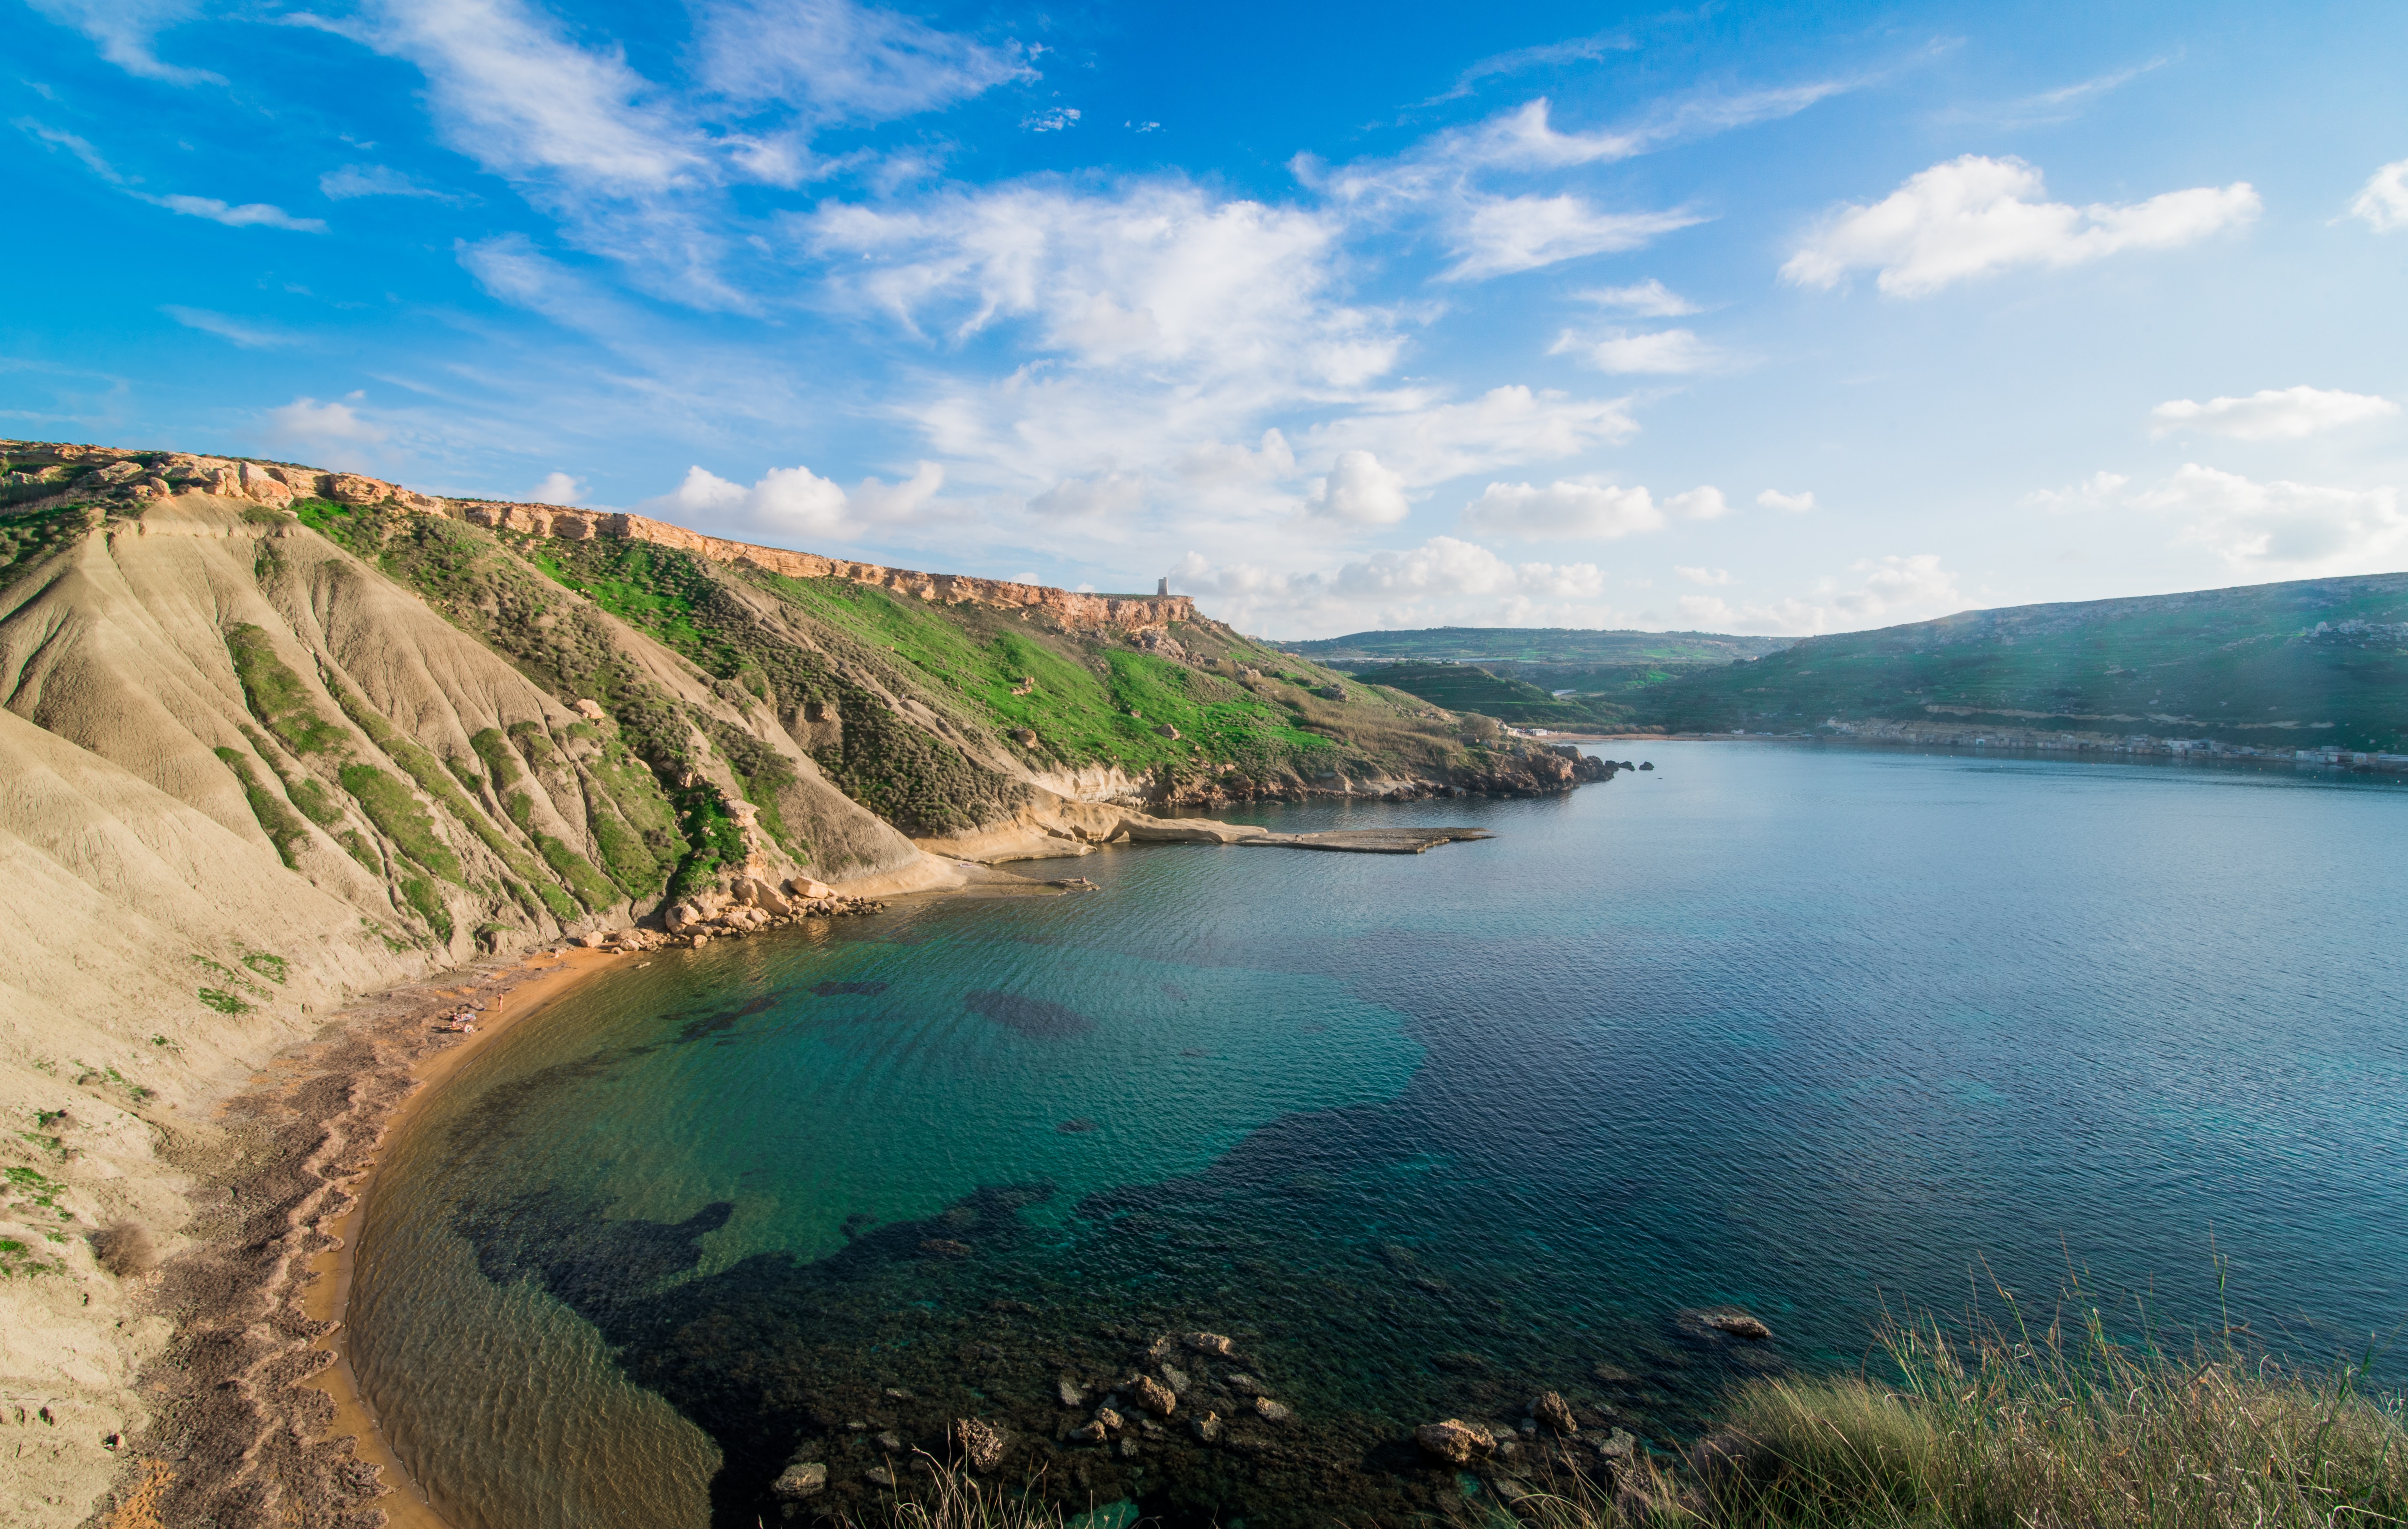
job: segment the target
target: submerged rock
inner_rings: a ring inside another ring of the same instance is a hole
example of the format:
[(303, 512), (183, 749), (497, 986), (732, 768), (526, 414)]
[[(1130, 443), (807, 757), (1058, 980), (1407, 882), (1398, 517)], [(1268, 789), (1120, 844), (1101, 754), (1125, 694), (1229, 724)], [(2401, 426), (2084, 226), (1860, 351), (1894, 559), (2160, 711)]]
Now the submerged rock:
[(1637, 1446), (1635, 1436), (1627, 1429), (1613, 1428), (1606, 1438), (1594, 1441), (1594, 1447), (1598, 1455), (1611, 1465), (1627, 1463), (1635, 1457)]
[(896, 1484), (893, 1473), (883, 1466), (870, 1468), (864, 1472), (864, 1479), (874, 1485), (891, 1490)]
[(1228, 1336), (1209, 1332), (1196, 1332), (1186, 1336), (1184, 1341), (1188, 1347), (1197, 1352), (1217, 1357), (1230, 1357), (1234, 1352), (1234, 1343)]
[(1727, 1334), (1753, 1341), (1769, 1340), (1773, 1335), (1768, 1325), (1751, 1314), (1737, 1309), (1705, 1313), (1704, 1320), (1706, 1324)]
[(821, 1462), (797, 1462), (788, 1465), (772, 1484), (772, 1494), (783, 1499), (795, 1500), (818, 1493), (825, 1488), (827, 1478), (827, 1466)]
[(1209, 1445), (1220, 1443), (1224, 1431), (1224, 1423), (1216, 1413), (1209, 1410), (1191, 1421), (1191, 1427), (1198, 1441)]
[(1092, 1420), (1086, 1423), (1071, 1431), (1068, 1436), (1072, 1439), (1091, 1443), (1102, 1443), (1110, 1437), (1110, 1430), (1100, 1420)]
[(1250, 1374), (1233, 1373), (1226, 1377), (1225, 1382), (1229, 1390), (1242, 1396), (1260, 1396), (1264, 1390), (1261, 1382)]
[(1465, 1465), (1495, 1450), (1494, 1436), (1485, 1429), (1455, 1418), (1421, 1425), (1415, 1431), (1415, 1442), (1427, 1453), (1451, 1465)]
[(1122, 1415), (1111, 1407), (1098, 1408), (1095, 1415), (1094, 1421), (1107, 1429), (1113, 1431), (1122, 1430), (1125, 1425), (1125, 1422)]
[(1254, 1411), (1264, 1421), (1276, 1423), (1289, 1421), (1293, 1416), (1292, 1409), (1268, 1396), (1256, 1395), (1252, 1404)]
[(1558, 1393), (1549, 1391), (1537, 1397), (1531, 1405), (1531, 1414), (1539, 1422), (1559, 1434), (1569, 1436), (1577, 1434), (1579, 1425), (1569, 1404)]
[(1065, 1375), (1057, 1379), (1057, 1392), (1061, 1404), (1065, 1407), (1077, 1407), (1082, 1405), (1085, 1395), (1085, 1387), (1069, 1376)]
[(1139, 1376), (1130, 1390), (1137, 1405), (1157, 1417), (1168, 1417), (1176, 1408), (1176, 1394), (1169, 1389), (1151, 1376)]
[(1192, 1380), (1185, 1371), (1165, 1363), (1160, 1367), (1160, 1376), (1164, 1382), (1175, 1395), (1184, 1395), (1191, 1388)]

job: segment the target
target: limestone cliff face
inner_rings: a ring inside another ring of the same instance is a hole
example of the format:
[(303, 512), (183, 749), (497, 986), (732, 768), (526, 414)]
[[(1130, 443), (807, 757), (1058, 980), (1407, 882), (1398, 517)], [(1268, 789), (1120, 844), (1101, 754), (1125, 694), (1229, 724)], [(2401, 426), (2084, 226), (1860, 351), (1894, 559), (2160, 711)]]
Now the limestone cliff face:
[(626, 537), (681, 549), (710, 561), (801, 579), (838, 579), (942, 604), (968, 603), (1035, 613), (1073, 630), (1139, 631), (1197, 619), (1191, 597), (1177, 595), (1135, 596), (1096, 594), (965, 576), (917, 572), (724, 540), (641, 516), (618, 512), (585, 511), (539, 505), (455, 501), (444, 510), (482, 527), (574, 540), (603, 536)]

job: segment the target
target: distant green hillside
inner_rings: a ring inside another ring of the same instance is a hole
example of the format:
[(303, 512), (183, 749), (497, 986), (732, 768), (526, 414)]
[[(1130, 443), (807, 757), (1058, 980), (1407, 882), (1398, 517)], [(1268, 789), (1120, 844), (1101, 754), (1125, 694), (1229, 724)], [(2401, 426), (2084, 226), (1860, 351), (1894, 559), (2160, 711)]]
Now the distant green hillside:
[(1787, 646), (1794, 639), (1684, 632), (1655, 632), (1560, 629), (1445, 627), (1431, 629), (1364, 632), (1333, 638), (1271, 644), (1282, 650), (1342, 671), (1400, 661), (1448, 661), (1489, 665), (1498, 663), (1570, 666), (1620, 665), (1641, 663), (1723, 663), (1771, 653)]
[(1354, 678), (1361, 682), (1400, 691), (1450, 710), (1476, 712), (1509, 722), (1571, 728), (1620, 725), (1631, 717), (1630, 706), (1584, 696), (1557, 699), (1547, 690), (1474, 664), (1440, 662), (1406, 662), (1356, 669)]
[(1831, 721), (1969, 724), (2028, 730), (2200, 738), (2273, 749), (2333, 746), (2360, 750), (2408, 751), (2408, 573), (2279, 583), (2162, 596), (2000, 608), (1867, 632), (1805, 639), (1781, 652), (1727, 666), (1692, 672), (1642, 692), (1635, 720), (1678, 731), (1811, 731)]

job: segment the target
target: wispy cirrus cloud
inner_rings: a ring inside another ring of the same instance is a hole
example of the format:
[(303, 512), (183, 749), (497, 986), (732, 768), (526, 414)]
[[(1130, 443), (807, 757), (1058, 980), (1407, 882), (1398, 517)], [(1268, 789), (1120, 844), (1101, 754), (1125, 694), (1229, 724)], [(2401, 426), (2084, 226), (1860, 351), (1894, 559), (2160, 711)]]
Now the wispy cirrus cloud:
[(218, 336), (244, 349), (277, 349), (298, 343), (298, 337), (270, 326), (208, 310), (178, 305), (165, 305), (160, 310), (185, 327)]
[(161, 33), (200, 15), (199, 0), (27, 0), (34, 9), (55, 21), (74, 28), (93, 41), (104, 59), (137, 77), (177, 84), (224, 83), (224, 77), (209, 71), (169, 64), (157, 56), (156, 44)]
[(232, 204), (218, 198), (181, 193), (156, 193), (141, 190), (138, 179), (120, 173), (93, 145), (78, 135), (53, 128), (32, 119), (17, 119), (15, 125), (52, 149), (66, 151), (108, 184), (137, 200), (180, 214), (197, 217), (233, 227), (269, 227), (297, 232), (324, 233), (328, 227), (322, 220), (295, 216), (270, 203)]

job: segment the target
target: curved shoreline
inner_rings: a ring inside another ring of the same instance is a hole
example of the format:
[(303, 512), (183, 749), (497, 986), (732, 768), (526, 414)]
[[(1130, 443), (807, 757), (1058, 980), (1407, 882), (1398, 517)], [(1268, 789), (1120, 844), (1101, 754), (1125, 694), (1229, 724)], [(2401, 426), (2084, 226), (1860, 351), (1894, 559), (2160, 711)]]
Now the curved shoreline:
[[(303, 1308), (312, 1322), (331, 1324), (310, 1346), (334, 1355), (334, 1364), (299, 1385), (326, 1394), (335, 1407), (333, 1425), (319, 1436), (322, 1442), (348, 1436), (358, 1458), (376, 1468), (386, 1490), (374, 1503), (387, 1517), (388, 1529), (452, 1529), (391, 1445), (360, 1384), (350, 1355), (348, 1311), (359, 1240), (368, 1199), (384, 1166), (384, 1148), (423, 1111), (440, 1085), (454, 1076), (494, 1038), (630, 954), (574, 949), (529, 955), (520, 970), (534, 974), (490, 996), (495, 1001), (473, 1033), (414, 1065), (410, 1091), (387, 1112), (378, 1127), (368, 1165), (349, 1186), (350, 1203), (318, 1223), (317, 1230), (336, 1242), (308, 1259), (302, 1295)], [(452, 997), (475, 997), (481, 983), (469, 983)]]

